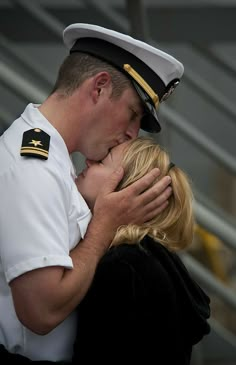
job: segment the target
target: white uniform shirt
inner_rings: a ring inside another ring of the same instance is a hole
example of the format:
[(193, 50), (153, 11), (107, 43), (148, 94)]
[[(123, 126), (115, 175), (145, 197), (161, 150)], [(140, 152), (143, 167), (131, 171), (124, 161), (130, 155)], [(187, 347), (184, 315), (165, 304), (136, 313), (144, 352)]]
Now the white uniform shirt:
[[(34, 360), (50, 360), (55, 361), (71, 359), (76, 327), (76, 312), (72, 313), (67, 319), (47, 335), (43, 336), (36, 335), (22, 325), (17, 318), (13, 305), (9, 282), (18, 276), (33, 269), (56, 265), (72, 269), (73, 265), (69, 252), (84, 236), (88, 224), (91, 218), (91, 213), (83, 198), (78, 192), (74, 183), (75, 175), (74, 167), (63, 139), (53, 126), (46, 120), (35, 105), (29, 104), (23, 113), (0, 138), (0, 278), (0, 342), (11, 352), (16, 352), (24, 355)], [(50, 135), (50, 143), (48, 160), (44, 160), (33, 157), (22, 157), (20, 154), (23, 132), (37, 127)]]

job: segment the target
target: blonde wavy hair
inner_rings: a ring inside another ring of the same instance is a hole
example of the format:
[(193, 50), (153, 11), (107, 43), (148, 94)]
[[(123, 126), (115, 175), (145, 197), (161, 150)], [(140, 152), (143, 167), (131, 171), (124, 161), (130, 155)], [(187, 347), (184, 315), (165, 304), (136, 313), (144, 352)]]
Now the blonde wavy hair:
[(122, 243), (138, 243), (147, 235), (164, 245), (169, 249), (176, 251), (185, 248), (190, 245), (193, 239), (194, 224), (193, 207), (193, 194), (190, 180), (185, 172), (175, 165), (170, 168), (170, 158), (167, 152), (151, 138), (147, 137), (139, 137), (130, 142), (125, 150), (122, 162), (124, 169), (124, 176), (117, 188), (117, 190), (123, 189), (139, 179), (152, 169), (158, 167), (161, 173), (159, 179), (166, 175), (171, 176), (171, 185), (173, 193), (169, 200), (168, 206), (159, 214), (151, 220), (140, 226), (131, 224), (127, 226), (120, 226), (112, 242), (112, 246)]

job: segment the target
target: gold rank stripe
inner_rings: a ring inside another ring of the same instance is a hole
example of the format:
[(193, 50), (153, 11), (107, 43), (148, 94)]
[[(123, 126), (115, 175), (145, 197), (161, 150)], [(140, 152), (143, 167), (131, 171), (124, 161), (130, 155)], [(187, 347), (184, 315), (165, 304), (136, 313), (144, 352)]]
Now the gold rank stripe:
[(21, 153), (31, 153), (40, 155), (46, 157), (48, 157), (48, 152), (46, 150), (38, 149), (40, 148), (30, 147), (31, 148), (27, 147), (22, 147), (21, 149)]
[(127, 73), (129, 73), (132, 78), (143, 88), (150, 97), (152, 100), (156, 108), (158, 107), (159, 102), (159, 98), (158, 96), (150, 86), (142, 77), (139, 73), (132, 68), (129, 64), (124, 64), (123, 67)]

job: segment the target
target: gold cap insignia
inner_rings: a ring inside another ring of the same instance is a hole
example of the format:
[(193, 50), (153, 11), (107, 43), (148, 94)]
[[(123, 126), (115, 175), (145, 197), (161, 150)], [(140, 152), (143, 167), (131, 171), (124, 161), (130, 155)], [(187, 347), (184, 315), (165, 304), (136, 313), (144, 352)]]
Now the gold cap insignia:
[(50, 141), (50, 137), (47, 133), (42, 130), (38, 128), (36, 128), (24, 132), (23, 137), (21, 148), (20, 152), (21, 156), (34, 157), (46, 160), (47, 158), (48, 160), (48, 156)]

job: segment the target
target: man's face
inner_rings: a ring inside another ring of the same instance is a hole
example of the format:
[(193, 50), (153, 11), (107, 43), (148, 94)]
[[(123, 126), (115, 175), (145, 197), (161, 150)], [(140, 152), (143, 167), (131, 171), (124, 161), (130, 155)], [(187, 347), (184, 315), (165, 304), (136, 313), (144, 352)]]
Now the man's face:
[(108, 154), (110, 149), (123, 142), (137, 137), (140, 129), (140, 123), (143, 113), (142, 104), (139, 97), (134, 89), (130, 87), (123, 92), (121, 96), (117, 98), (113, 98), (107, 95), (101, 99), (96, 107), (96, 114), (93, 118), (93, 125), (90, 127), (88, 136), (85, 147), (86, 149), (83, 153), (88, 159), (95, 160), (101, 160)]
[(90, 208), (93, 209), (96, 199), (99, 193), (105, 182), (109, 177), (113, 171), (121, 165), (121, 161), (123, 156), (124, 150), (126, 146), (129, 142), (125, 142), (111, 149), (107, 156), (103, 160), (99, 161), (86, 160), (86, 167), (79, 175), (76, 180), (76, 184), (79, 191), (84, 198)]

